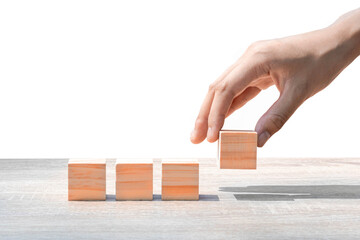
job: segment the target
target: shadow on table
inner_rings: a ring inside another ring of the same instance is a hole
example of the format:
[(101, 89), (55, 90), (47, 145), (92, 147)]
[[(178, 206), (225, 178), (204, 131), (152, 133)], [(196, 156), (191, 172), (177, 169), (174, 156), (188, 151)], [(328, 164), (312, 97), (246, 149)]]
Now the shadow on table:
[[(199, 197), (199, 201), (219, 201), (219, 199), (218, 195), (214, 195), (210, 194), (206, 195), (204, 194), (200, 194)], [(116, 196), (113, 194), (107, 194), (106, 197), (106, 201), (116, 201)], [(154, 194), (153, 197), (153, 201), (161, 201), (161, 195), (159, 194)]]
[(220, 187), (219, 191), (226, 192), (232, 192), (237, 200), (244, 201), (293, 201), (296, 199), (360, 199), (360, 185), (292, 185), (257, 185), (259, 186), (237, 187)]
[[(199, 201), (219, 201), (219, 199), (218, 195), (214, 195), (210, 194), (207, 195), (203, 194), (199, 194)], [(161, 201), (161, 194), (155, 194), (153, 195), (154, 197), (153, 201)]]

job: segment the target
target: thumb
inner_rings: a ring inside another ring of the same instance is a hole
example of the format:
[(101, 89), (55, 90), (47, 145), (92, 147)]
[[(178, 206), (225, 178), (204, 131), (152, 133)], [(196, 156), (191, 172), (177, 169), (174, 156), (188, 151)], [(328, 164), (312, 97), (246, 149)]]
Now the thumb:
[(258, 135), (258, 147), (262, 147), (266, 143), (270, 137), (282, 128), (283, 126), (291, 116), (302, 103), (303, 101), (301, 97), (294, 97), (297, 95), (290, 92), (292, 91), (284, 91), (279, 98), (268, 110), (259, 120), (256, 125), (255, 130)]

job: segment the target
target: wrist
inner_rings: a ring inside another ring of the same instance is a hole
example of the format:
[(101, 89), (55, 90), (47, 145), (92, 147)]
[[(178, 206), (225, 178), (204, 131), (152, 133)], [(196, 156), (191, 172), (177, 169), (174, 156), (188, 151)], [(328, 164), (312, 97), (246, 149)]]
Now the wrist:
[(336, 22), (329, 26), (329, 30), (333, 32), (338, 42), (338, 45), (343, 48), (343, 49), (347, 54), (351, 60), (351, 61), (360, 55), (360, 9), (357, 9), (345, 14), (339, 18)]

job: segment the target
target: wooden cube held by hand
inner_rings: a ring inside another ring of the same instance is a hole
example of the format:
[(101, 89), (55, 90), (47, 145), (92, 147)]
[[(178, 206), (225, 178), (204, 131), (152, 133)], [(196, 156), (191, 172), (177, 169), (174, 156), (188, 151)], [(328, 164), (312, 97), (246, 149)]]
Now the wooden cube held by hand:
[(131, 160), (117, 159), (116, 166), (116, 200), (153, 200), (153, 159), (137, 159)]
[(85, 200), (106, 200), (106, 159), (70, 159), (68, 163), (68, 201)]
[(196, 161), (167, 160), (166, 160), (162, 162), (162, 200), (199, 200), (199, 163)]
[(227, 130), (226, 130), (222, 130), (219, 134), (218, 147), (218, 157), (220, 164), (220, 169), (256, 169), (257, 149), (257, 133), (254, 131)]

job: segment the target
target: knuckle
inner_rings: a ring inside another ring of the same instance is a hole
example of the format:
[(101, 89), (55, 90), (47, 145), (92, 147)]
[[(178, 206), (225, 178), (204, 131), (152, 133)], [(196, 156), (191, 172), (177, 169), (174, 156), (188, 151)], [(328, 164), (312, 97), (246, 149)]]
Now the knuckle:
[(258, 63), (267, 63), (270, 59), (274, 50), (274, 45), (275, 45), (273, 40), (261, 40), (263, 41), (258, 41), (253, 43), (248, 47), (247, 52), (250, 56), (251, 57), (256, 59)]
[(218, 121), (219, 125), (223, 125), (225, 117), (226, 117), (226, 113), (220, 113), (218, 116)]
[(223, 112), (218, 112), (220, 113), (215, 113), (217, 114), (213, 116), (213, 121), (216, 123), (220, 124), (224, 121), (226, 114)]
[(219, 83), (216, 87), (216, 91), (219, 92), (225, 92), (228, 88), (226, 83), (224, 82)]
[(221, 82), (220, 83), (216, 85), (215, 90), (216, 92), (230, 96), (234, 96), (235, 95), (234, 91), (232, 87), (228, 82), (223, 81)]
[(216, 83), (211, 83), (209, 86), (208, 90), (210, 91), (208, 92), (214, 91), (216, 87)]
[(265, 42), (263, 41), (257, 41), (250, 44), (250, 45), (247, 50), (249, 53), (254, 54), (259, 54), (265, 51)]
[(274, 133), (281, 129), (284, 125), (286, 122), (288, 118), (282, 114), (275, 114), (275, 113), (270, 115), (269, 120), (273, 126), (274, 131), (275, 129)]
[(254, 51), (258, 50), (262, 42), (263, 41), (256, 41), (252, 43), (251, 43), (248, 48), (247, 50), (250, 51)]
[(225, 116), (226, 115), (221, 113), (214, 115), (209, 118), (208, 126), (213, 128), (220, 129), (222, 128), (224, 122)]
[(203, 117), (198, 117), (195, 122), (195, 125), (199, 127), (204, 126), (206, 123), (207, 125), (207, 119), (201, 118)]

